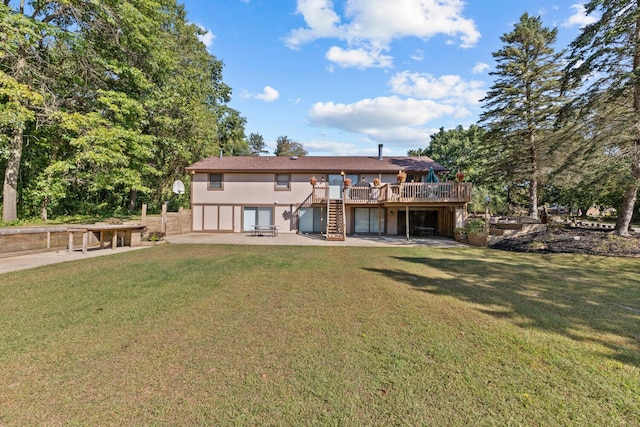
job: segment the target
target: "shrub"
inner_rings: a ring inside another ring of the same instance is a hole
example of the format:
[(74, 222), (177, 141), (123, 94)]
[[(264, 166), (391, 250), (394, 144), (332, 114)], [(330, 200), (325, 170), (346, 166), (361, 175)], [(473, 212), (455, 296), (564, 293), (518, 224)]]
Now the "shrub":
[(479, 218), (476, 218), (468, 220), (465, 227), (468, 233), (483, 233), (485, 230), (485, 222), (483, 219)]

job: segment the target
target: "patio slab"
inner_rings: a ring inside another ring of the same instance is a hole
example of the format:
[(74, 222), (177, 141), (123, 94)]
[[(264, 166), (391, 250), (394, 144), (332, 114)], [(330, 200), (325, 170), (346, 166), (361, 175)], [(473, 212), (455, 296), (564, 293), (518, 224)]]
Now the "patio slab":
[[(259, 245), (320, 246), (354, 246), (447, 248), (448, 247), (466, 247), (467, 245), (448, 238), (438, 237), (412, 238), (408, 240), (398, 236), (348, 236), (345, 241), (328, 241), (321, 236), (314, 234), (298, 234), (280, 233), (276, 236), (253, 236), (249, 233), (187, 233), (178, 235), (167, 236), (165, 240), (172, 244), (214, 244)], [(0, 258), (0, 274), (64, 262), (114, 254), (134, 250), (143, 249), (150, 246), (130, 247), (126, 246), (115, 249), (93, 249), (84, 254), (80, 251), (69, 253), (65, 250), (43, 252), (11, 256), (11, 255)]]
[(188, 233), (180, 235), (167, 236), (166, 240), (171, 243), (233, 244), (244, 245), (281, 245), (314, 246), (394, 246), (435, 247), (464, 247), (468, 245), (456, 241), (452, 239), (440, 237), (424, 237), (407, 239), (399, 236), (379, 236), (369, 235), (347, 236), (346, 241), (329, 241), (316, 234), (280, 233), (276, 236), (254, 236), (249, 233)]

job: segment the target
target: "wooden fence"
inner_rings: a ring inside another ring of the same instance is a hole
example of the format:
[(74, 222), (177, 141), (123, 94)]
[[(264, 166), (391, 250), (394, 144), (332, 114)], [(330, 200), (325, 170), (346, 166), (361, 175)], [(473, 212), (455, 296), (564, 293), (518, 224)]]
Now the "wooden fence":
[(192, 210), (180, 208), (178, 212), (166, 212), (166, 205), (163, 206), (163, 210), (160, 216), (147, 216), (146, 212), (147, 208), (146, 205), (143, 205), (141, 223), (146, 226), (145, 235), (156, 233), (163, 235), (173, 235), (187, 233), (192, 231)]
[[(68, 226), (45, 226), (41, 227), (14, 227), (0, 228), (0, 257), (10, 256), (14, 254), (32, 252), (38, 252), (50, 250), (66, 250), (68, 246)], [(190, 209), (181, 209), (177, 212), (166, 212), (166, 205), (161, 215), (153, 216), (146, 216), (146, 206), (143, 206), (142, 217), (140, 223), (146, 226), (143, 232), (143, 237), (147, 237), (154, 232), (163, 235), (173, 235), (191, 232), (192, 228), (192, 214)], [(82, 245), (82, 236), (75, 236), (74, 245)], [(90, 245), (98, 240), (90, 233)]]

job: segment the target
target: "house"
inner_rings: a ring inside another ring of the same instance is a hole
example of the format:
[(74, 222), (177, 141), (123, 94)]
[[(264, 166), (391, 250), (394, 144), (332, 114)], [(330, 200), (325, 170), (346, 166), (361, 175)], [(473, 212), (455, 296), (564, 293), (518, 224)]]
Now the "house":
[(254, 230), (256, 226), (275, 226), (280, 233), (319, 233), (329, 239), (344, 240), (345, 236), (353, 234), (398, 235), (437, 235), (452, 237), (455, 228), (464, 224), (467, 204), (471, 197), (471, 183), (433, 182), (446, 168), (427, 157), (383, 157), (379, 146), (379, 156), (313, 156), (291, 157), (258, 156), (236, 157), (209, 157), (186, 168), (192, 177), (191, 192), (193, 232), (246, 232)]

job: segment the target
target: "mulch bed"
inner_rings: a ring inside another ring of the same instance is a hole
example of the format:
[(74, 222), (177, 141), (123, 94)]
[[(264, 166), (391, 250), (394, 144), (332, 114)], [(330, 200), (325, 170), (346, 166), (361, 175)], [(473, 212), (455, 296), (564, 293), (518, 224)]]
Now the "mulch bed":
[(540, 232), (518, 237), (504, 239), (491, 247), (496, 249), (519, 252), (550, 253), (578, 253), (609, 256), (623, 256), (640, 257), (640, 233), (635, 233), (628, 237), (622, 237), (610, 230), (599, 230), (580, 228), (558, 228), (551, 231)]

